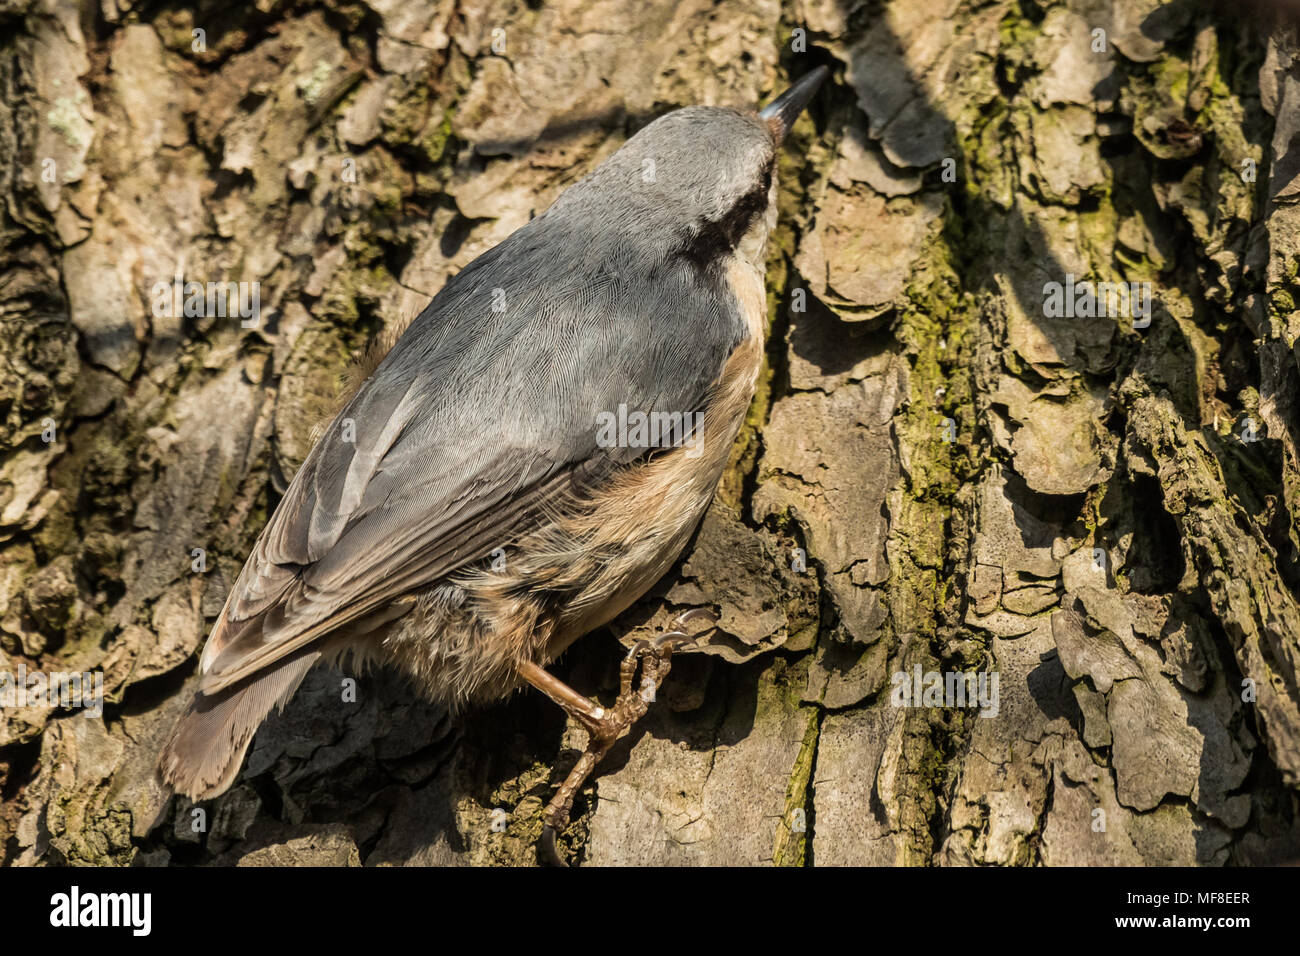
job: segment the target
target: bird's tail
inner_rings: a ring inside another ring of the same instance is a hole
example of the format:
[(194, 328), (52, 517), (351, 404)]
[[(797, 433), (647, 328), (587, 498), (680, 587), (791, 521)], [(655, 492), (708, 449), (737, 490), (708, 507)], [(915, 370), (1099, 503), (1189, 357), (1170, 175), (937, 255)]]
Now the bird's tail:
[(254, 734), (273, 707), (283, 708), (320, 655), (318, 651), (307, 651), (278, 662), (269, 669), (210, 695), (199, 692), (177, 723), (162, 750), (157, 767), (158, 774), (164, 784), (196, 801), (213, 797), (225, 791), (235, 780)]

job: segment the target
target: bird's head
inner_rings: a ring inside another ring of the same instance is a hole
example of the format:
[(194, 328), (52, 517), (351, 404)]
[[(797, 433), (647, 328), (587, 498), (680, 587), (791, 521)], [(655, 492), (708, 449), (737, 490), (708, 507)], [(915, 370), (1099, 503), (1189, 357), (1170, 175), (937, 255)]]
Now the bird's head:
[(639, 131), (589, 177), (565, 193), (553, 208), (557, 213), (578, 214), (640, 244), (664, 244), (663, 255), (682, 255), (704, 264), (735, 251), (761, 266), (762, 248), (775, 215), (775, 161), (778, 148), (827, 75), (826, 67), (817, 67), (761, 111), (699, 106), (682, 108), (666, 114)]

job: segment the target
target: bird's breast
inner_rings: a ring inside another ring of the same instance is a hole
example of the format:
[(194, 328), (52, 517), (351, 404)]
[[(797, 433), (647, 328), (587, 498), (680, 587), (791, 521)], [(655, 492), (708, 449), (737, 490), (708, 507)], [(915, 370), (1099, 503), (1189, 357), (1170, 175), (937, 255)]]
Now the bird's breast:
[(553, 657), (578, 636), (613, 619), (657, 581), (677, 559), (710, 503), (754, 394), (762, 362), (767, 313), (763, 277), (751, 264), (734, 255), (726, 265), (726, 274), (744, 320), (746, 335), (728, 358), (710, 392), (694, 441), (686, 447), (674, 449), (626, 470), (593, 496), (589, 510), (563, 530), (562, 540), (583, 541), (586, 554), (614, 554), (618, 556), (589, 571), (583, 588), (561, 616), (547, 655)]
[(765, 278), (762, 259), (757, 264), (738, 252), (728, 258), (724, 267), (727, 283), (742, 318), (747, 338), (760, 343), (760, 358), (766, 330), (766, 303)]

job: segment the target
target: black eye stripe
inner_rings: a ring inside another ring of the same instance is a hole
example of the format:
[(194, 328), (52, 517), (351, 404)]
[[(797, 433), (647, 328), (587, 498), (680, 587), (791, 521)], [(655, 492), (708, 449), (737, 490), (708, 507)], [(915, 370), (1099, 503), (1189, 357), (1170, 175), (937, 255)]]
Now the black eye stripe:
[(696, 231), (685, 239), (678, 253), (700, 267), (705, 267), (725, 253), (734, 250), (756, 217), (766, 208), (768, 195), (771, 186), (774, 163), (774, 159), (766, 165), (759, 185), (743, 196), (721, 219), (703, 222)]

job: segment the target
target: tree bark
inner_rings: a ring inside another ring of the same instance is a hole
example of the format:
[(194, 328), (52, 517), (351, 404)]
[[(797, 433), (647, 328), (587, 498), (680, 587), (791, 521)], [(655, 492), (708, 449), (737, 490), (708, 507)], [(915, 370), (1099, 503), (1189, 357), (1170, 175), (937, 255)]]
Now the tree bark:
[[(720, 633), (705, 650), (680, 656), (648, 717), (609, 757), (578, 800), (565, 851), (591, 864), (1211, 864), (1277, 862), (1300, 856), (1300, 317), (1300, 46), (1293, 25), (1188, 0), (647, 2), (408, 0), (240, 5), (0, 1), (0, 198), (0, 672), (103, 672), (104, 713), (49, 706), (0, 710), (0, 859), (9, 864), (533, 863), (542, 807), (582, 746), (583, 734), (535, 692), (448, 721), (394, 675), (318, 671), (259, 735), (237, 786), (201, 807), (164, 797), (151, 775), (159, 744), (192, 691), (198, 650), (248, 550), (334, 403), (352, 357), (425, 304), (449, 276), (526, 222), (654, 116), (688, 103), (757, 104), (818, 63), (835, 74), (781, 155), (781, 220), (769, 253), (770, 332), (764, 378), (715, 503), (679, 566), (613, 626), (580, 640), (558, 666), (575, 688), (610, 699), (623, 646), (696, 605), (720, 611)], [(156, 289), (179, 281), (257, 283), (261, 317), (173, 314)], [(991, 706), (899, 706), (901, 689), (928, 673), (997, 676)], [(1053, 314), (1052, 285), (1138, 282), (1127, 312)]]

